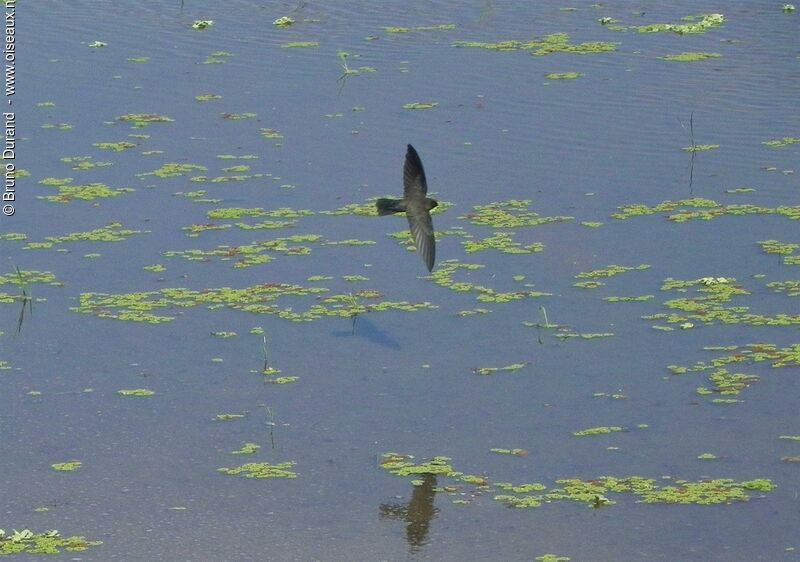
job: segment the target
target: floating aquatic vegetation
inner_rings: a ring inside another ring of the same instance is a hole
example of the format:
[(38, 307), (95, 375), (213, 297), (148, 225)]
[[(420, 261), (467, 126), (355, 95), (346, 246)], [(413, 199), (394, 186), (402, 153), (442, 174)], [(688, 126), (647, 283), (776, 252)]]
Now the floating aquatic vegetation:
[(795, 11), (796, 9), (794, 5), (792, 4), (784, 4), (782, 7), (782, 11), (785, 12), (790, 13)]
[(612, 214), (613, 218), (624, 220), (634, 217), (662, 213), (669, 213), (666, 218), (674, 222), (684, 222), (695, 219), (710, 220), (722, 216), (730, 215), (734, 216), (756, 214), (767, 215), (772, 214), (784, 216), (793, 220), (800, 220), (800, 206), (761, 207), (753, 205), (723, 205), (712, 200), (700, 198), (693, 198), (675, 201), (665, 201), (652, 207), (641, 204), (627, 205), (619, 208), (619, 212)]
[(297, 464), (294, 462), (287, 462), (276, 464), (272, 464), (265, 462), (260, 463), (247, 463), (238, 467), (230, 468), (223, 467), (218, 469), (219, 472), (230, 475), (241, 475), (247, 478), (255, 478), (259, 479), (272, 478), (280, 478), (293, 479), (297, 477), (297, 473), (290, 469)]
[(45, 271), (25, 270), (16, 270), (6, 275), (0, 275), (0, 285), (8, 284), (12, 285), (23, 286), (30, 284), (47, 284), (53, 286), (62, 286), (53, 273)]
[(576, 44), (571, 43), (569, 35), (565, 33), (559, 33), (546, 36), (542, 39), (526, 41), (513, 40), (491, 43), (460, 41), (453, 43), (452, 47), (480, 48), (499, 51), (525, 50), (536, 56), (542, 56), (557, 53), (592, 54), (615, 51), (619, 43), (607, 42), (591, 42)]
[(217, 256), (223, 261), (235, 260), (234, 267), (238, 268), (267, 263), (275, 258), (264, 253), (270, 251), (278, 252), (289, 255), (308, 255), (312, 250), (306, 246), (296, 244), (309, 242), (316, 243), (322, 241), (322, 236), (314, 234), (305, 234), (260, 241), (248, 245), (234, 246), (223, 245), (211, 250), (197, 250), (167, 251), (162, 254), (167, 257), (179, 257), (194, 261), (205, 261)]
[(411, 103), (407, 103), (403, 105), (403, 109), (416, 110), (422, 110), (435, 108), (438, 104), (438, 102), (413, 102)]
[(122, 241), (134, 235), (143, 233), (143, 231), (124, 229), (122, 223), (111, 223), (103, 227), (89, 231), (72, 233), (63, 236), (55, 237), (46, 237), (44, 242), (29, 242), (23, 249), (43, 249), (50, 248), (55, 245), (71, 242), (89, 241), (90, 242), (115, 242)]
[(93, 162), (91, 156), (78, 156), (74, 157), (64, 157), (59, 160), (69, 165), (73, 163), (72, 170), (87, 170), (99, 168), (109, 167), (113, 164), (110, 162)]
[(55, 124), (51, 123), (46, 123), (41, 126), (41, 128), (46, 129), (55, 129), (63, 131), (68, 131), (73, 129), (75, 127), (71, 124), (67, 123), (59, 123)]
[(128, 149), (135, 148), (138, 144), (125, 141), (118, 142), (113, 142), (93, 143), (92, 146), (104, 150), (110, 150), (116, 152), (121, 152)]
[(129, 62), (140, 64), (144, 64), (149, 62), (150, 58), (142, 56), (143, 57), (130, 57), (126, 59)]
[(574, 72), (567, 72), (563, 73), (551, 73), (544, 75), (549, 80), (573, 80), (584, 76), (584, 73)]
[[(800, 244), (792, 243), (783, 243), (776, 240), (764, 240), (757, 243), (761, 245), (762, 250), (766, 253), (784, 255), (783, 262), (786, 265), (800, 265), (800, 256), (792, 256), (793, 253), (800, 248)], [(785, 282), (784, 287), (787, 287), (794, 282), (788, 281), (790, 282)], [(776, 288), (780, 285), (775, 285), (771, 288)], [(798, 295), (789, 293), (793, 296), (797, 296)]]
[[(204, 305), (210, 309), (227, 308), (260, 314), (271, 314), (283, 319), (299, 322), (318, 320), (324, 317), (352, 317), (354, 310), (348, 301), (353, 299), (348, 295), (328, 296), (322, 304), (314, 304), (303, 312), (298, 312), (292, 307), (282, 309), (273, 303), (281, 298), (311, 296), (326, 293), (328, 289), (320, 287), (304, 287), (297, 285), (277, 283), (269, 283), (238, 289), (225, 287), (198, 291), (181, 288), (169, 288), (156, 291), (122, 294), (90, 293), (81, 294), (78, 306), (70, 309), (75, 312), (94, 315), (98, 317), (140, 322), (159, 323), (173, 321), (174, 317), (163, 314), (164, 309), (176, 307), (182, 309)], [(428, 302), (418, 303), (380, 301), (360, 305), (357, 311), (361, 313), (394, 310), (410, 312), (437, 307)], [(379, 293), (359, 290), (355, 295), (374, 300), (381, 298)]]
[(738, 188), (726, 189), (725, 192), (728, 193), (734, 194), (735, 193), (753, 193), (757, 191), (755, 188), (751, 188), (741, 187), (743, 188)]
[(280, 27), (288, 27), (294, 24), (295, 20), (288, 16), (283, 16), (273, 21), (273, 25)]
[(70, 472), (75, 471), (82, 466), (82, 462), (74, 460), (72, 461), (52, 464), (51, 466), (54, 470), (64, 472)]
[(615, 400), (623, 400), (628, 398), (626, 395), (617, 393), (609, 393), (600, 392), (596, 393), (592, 393), (594, 398), (609, 398)]
[(195, 20), (191, 25), (192, 28), (196, 30), (201, 30), (206, 29), (214, 25), (214, 20)]
[(283, 139), (283, 135), (276, 130), (267, 128), (261, 128), (261, 136), (266, 139), (271, 140), (278, 140)]
[(280, 385), (293, 383), (300, 379), (298, 376), (286, 376), (282, 377), (270, 378), (266, 382), (273, 384), (280, 384)]
[(244, 230), (271, 230), (291, 227), (296, 225), (298, 221), (278, 221), (268, 220), (253, 224), (243, 223), (235, 223), (235, 226)]
[(38, 107), (47, 107), (49, 108), (54, 107), (57, 105), (55, 103), (51, 101), (46, 101), (48, 102), (40, 102), (36, 103), (37, 108)]
[(146, 126), (151, 123), (170, 123), (175, 121), (170, 117), (154, 114), (126, 114), (116, 118), (120, 121), (133, 123), (134, 128), (141, 128)]
[(79, 552), (86, 551), (89, 547), (101, 545), (103, 541), (90, 541), (81, 536), (62, 537), (57, 530), (46, 531), (42, 533), (34, 533), (27, 528), (20, 531), (15, 530), (9, 536), (4, 530), (0, 529), (0, 555), (28, 554), (33, 555), (43, 554), (47, 555), (60, 554), (62, 549), (68, 552)]
[(228, 331), (218, 331), (214, 332), (211, 332), (211, 335), (222, 339), (227, 339), (238, 336), (236, 332)]
[(529, 227), (552, 223), (568, 221), (575, 217), (561, 216), (542, 217), (537, 213), (529, 210), (531, 200), (507, 200), (483, 205), (473, 206), (474, 211), (458, 218), (467, 220), (476, 225), (489, 226), (496, 228), (506, 228)]
[(645, 264), (640, 264), (640, 265), (633, 267), (614, 265), (610, 265), (605, 268), (594, 270), (587, 272), (582, 272), (576, 275), (575, 278), (580, 279), (587, 279), (606, 278), (618, 275), (626, 271), (643, 270), (649, 269), (652, 266)]
[(513, 233), (509, 232), (495, 232), (493, 236), (480, 240), (466, 240), (462, 242), (464, 249), (467, 254), (490, 250), (495, 250), (507, 254), (529, 254), (543, 251), (545, 246), (541, 243), (535, 243), (524, 246), (520, 243), (513, 241)]
[(720, 145), (714, 144), (694, 144), (690, 146), (681, 148), (683, 151), (692, 152), (702, 152), (714, 150), (720, 148)]
[(151, 172), (136, 174), (141, 177), (146, 176), (155, 176), (160, 178), (164, 178), (182, 176), (190, 172), (197, 170), (202, 171), (206, 171), (207, 167), (201, 165), (172, 162), (163, 165), (159, 168)]
[(484, 268), (484, 265), (459, 262), (458, 260), (446, 260), (440, 264), (436, 271), (430, 276), (437, 285), (448, 288), (457, 292), (478, 292), (477, 301), (503, 303), (528, 298), (532, 298), (551, 295), (550, 294), (532, 290), (503, 293), (484, 286), (466, 282), (456, 282), (453, 278), (458, 270), (473, 271)]
[(527, 361), (523, 362), (512, 364), (502, 367), (481, 367), (473, 369), (473, 373), (481, 375), (491, 375), (495, 374), (499, 372), (515, 372), (520, 370), (527, 366), (530, 362)]
[(698, 459), (703, 460), (716, 460), (717, 456), (711, 453), (706, 452), (701, 454), (697, 456)]
[(800, 143), (800, 138), (796, 137), (784, 137), (781, 139), (775, 139), (767, 141), (762, 141), (761, 145), (762, 144), (768, 147), (773, 148), (781, 148), (795, 144)]
[[(772, 316), (750, 313), (748, 307), (737, 306), (727, 307), (723, 305), (735, 297), (752, 294), (742, 287), (732, 278), (709, 278), (687, 281), (668, 278), (664, 283), (661, 290), (684, 292), (693, 290), (700, 295), (693, 298), (673, 299), (663, 302), (664, 306), (678, 312), (660, 313), (642, 317), (649, 320), (663, 320), (671, 324), (682, 324), (688, 322), (701, 322), (705, 324), (744, 324), (756, 326), (787, 326), (800, 324), (800, 314), (794, 315), (782, 313)], [(769, 288), (779, 291), (787, 288), (782, 285), (775, 285)]]
[(456, 28), (456, 24), (439, 24), (441, 25), (427, 26), (423, 26), (411, 28), (401, 27), (383, 27), (384, 31), (391, 34), (402, 34), (414, 32), (437, 31), (451, 30)]
[(521, 457), (527, 456), (529, 454), (526, 450), (518, 448), (509, 449), (505, 448), (491, 448), (490, 451), (497, 454), (509, 455)]
[(155, 265), (144, 266), (143, 268), (144, 270), (158, 273), (166, 271), (166, 267), (160, 264), (153, 264)]
[(595, 427), (573, 432), (572, 435), (577, 436), (590, 436), (606, 434), (625, 431), (622, 427), (614, 426), (602, 426), (598, 427)]
[[(718, 349), (734, 353), (715, 358), (709, 362), (698, 362), (690, 367), (671, 365), (667, 367), (673, 374), (680, 375), (691, 372), (708, 372), (711, 388), (705, 387), (699, 387), (696, 392), (701, 395), (736, 395), (761, 379), (758, 375), (742, 373), (732, 373), (725, 367), (735, 364), (739, 367), (761, 363), (768, 363), (773, 368), (777, 368), (789, 366), (794, 367), (800, 366), (800, 343), (780, 349), (773, 344), (760, 343), (747, 345), (742, 348), (736, 346)], [(708, 350), (714, 351), (717, 349), (712, 348)]]
[(686, 22), (681, 24), (665, 23), (653, 24), (642, 26), (635, 26), (628, 28), (641, 33), (670, 32), (680, 34), (694, 34), (703, 33), (712, 28), (723, 25), (725, 18), (723, 14), (702, 14), (694, 16), (687, 16), (681, 19)]
[(475, 309), (459, 311), (457, 314), (462, 317), (487, 314), (492, 312), (491, 310), (484, 308), (475, 308)]
[(41, 199), (52, 202), (63, 203), (68, 203), (74, 200), (91, 201), (97, 199), (110, 198), (135, 191), (133, 188), (126, 187), (113, 189), (102, 183), (90, 183), (78, 185), (58, 185), (58, 194), (45, 196), (37, 196), (37, 199)]
[(154, 395), (155, 393), (154, 391), (147, 389), (143, 389), (126, 389), (118, 390), (117, 393), (118, 394), (125, 397), (149, 397)]
[(648, 301), (654, 299), (654, 295), (642, 295), (640, 296), (616, 296), (604, 297), (603, 301), (604, 300), (611, 302), (643, 302)]
[(27, 240), (27, 235), (23, 233), (7, 233), (5, 234), (0, 234), (0, 241), (22, 241)]
[(186, 231), (188, 237), (198, 237), (200, 233), (208, 231), (218, 231), (228, 229), (233, 226), (229, 224), (194, 224), (186, 227), (182, 227), (181, 230)]
[(791, 435), (793, 436), (787, 435), (782, 435), (778, 438), (784, 440), (788, 440), (800, 442), (800, 435)]
[(222, 118), (231, 121), (236, 121), (255, 118), (258, 114), (250, 112), (243, 113), (221, 113)]
[(569, 328), (564, 328), (556, 334), (556, 337), (563, 339), (579, 338), (588, 340), (593, 339), (609, 337), (613, 337), (615, 334), (610, 332), (598, 333), (573, 333)]
[[(449, 457), (438, 456), (427, 462), (415, 463), (412, 456), (395, 453), (386, 453), (381, 456), (380, 467), (395, 475), (412, 478), (428, 474), (476, 485), (475, 497), (498, 491), (504, 492), (494, 496), (494, 500), (516, 508), (533, 508), (562, 501), (576, 501), (594, 508), (616, 505), (607, 495), (622, 494), (633, 496), (637, 502), (652, 503), (710, 505), (748, 501), (752, 492), (766, 493), (773, 490), (776, 486), (769, 479), (757, 479), (738, 482), (731, 479), (718, 478), (692, 482), (661, 477), (674, 485), (658, 485), (655, 480), (637, 476), (620, 477), (604, 476), (589, 480), (575, 479), (558, 479), (552, 489), (538, 482), (517, 485), (507, 482), (492, 482), (488, 476), (465, 475), (455, 470)], [(463, 494), (458, 485), (447, 485), (440, 488), (442, 493)]]
[(347, 77), (368, 73), (374, 73), (378, 71), (373, 67), (365, 66), (354, 68), (349, 67), (347, 63), (347, 59), (352, 56), (354, 58), (359, 58), (361, 55), (351, 55), (349, 52), (339, 51), (337, 55), (340, 61), (339, 65), (342, 70), (342, 74), (338, 80), (341, 80)]
[(261, 447), (261, 446), (255, 443), (245, 443), (239, 450), (233, 451), (232, 450), (231, 454), (244, 455), (248, 455), (256, 453)]
[(299, 42), (291, 42), (281, 45), (281, 48), (312, 48), (316, 47), (320, 45), (320, 43), (315, 41), (301, 41)]
[(217, 94), (203, 94), (195, 96), (195, 100), (199, 102), (204, 102), (215, 101), (223, 98), (222, 96)]
[(359, 275), (345, 275), (341, 277), (344, 281), (352, 283), (357, 282), (363, 282), (371, 280), (369, 279), (371, 278), (365, 276)]
[(243, 414), (217, 414), (214, 419), (216, 421), (231, 421), (247, 417)]
[(87, 45), (88, 47), (93, 48), (102, 48), (107, 46), (108, 44), (105, 42), (97, 40), (95, 40)]
[(679, 54), (670, 54), (660, 57), (662, 59), (667, 61), (684, 62), (693, 62), (705, 60), (712, 58), (719, 58), (723, 56), (719, 53), (699, 52), (683, 52)]
[(535, 558), (536, 562), (568, 562), (571, 560), (569, 557), (561, 556), (554, 554), (550, 553), (546, 553)]

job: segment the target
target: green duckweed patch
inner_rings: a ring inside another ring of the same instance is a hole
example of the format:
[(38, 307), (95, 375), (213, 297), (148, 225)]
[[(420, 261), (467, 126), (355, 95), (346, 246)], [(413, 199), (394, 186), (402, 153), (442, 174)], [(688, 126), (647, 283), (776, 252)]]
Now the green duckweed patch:
[(214, 101), (222, 99), (222, 96), (217, 94), (201, 94), (194, 97), (197, 102), (207, 102)]
[(423, 110), (435, 108), (438, 104), (438, 102), (413, 102), (411, 103), (407, 103), (403, 105), (403, 109), (416, 110)]
[[(669, 313), (659, 313), (641, 317), (648, 320), (660, 320), (671, 324), (700, 323), (707, 325), (716, 324), (742, 324), (756, 326), (790, 326), (800, 324), (800, 314), (779, 313), (774, 315), (754, 314), (747, 306), (724, 306), (735, 298), (750, 295), (751, 291), (747, 290), (733, 278), (721, 278), (708, 277), (695, 280), (677, 280), (669, 278), (664, 281), (661, 291), (672, 291), (680, 293), (694, 292), (696, 297), (671, 299), (664, 301), (663, 305), (673, 311)], [(766, 285), (778, 293), (793, 289), (783, 283), (770, 283)]]
[(529, 209), (531, 200), (507, 200), (483, 205), (473, 206), (474, 211), (458, 218), (467, 220), (473, 224), (483, 226), (490, 226), (494, 228), (509, 228), (530, 227), (553, 223), (569, 221), (575, 217), (561, 216), (541, 216)]
[(800, 442), (800, 435), (782, 435), (778, 437), (780, 438), (778, 439), (784, 440), (788, 440)]
[(503, 367), (480, 367), (473, 369), (473, 373), (480, 375), (493, 375), (500, 372), (515, 372), (520, 370), (527, 366), (530, 362), (527, 361), (523, 362), (511, 364)]
[(295, 23), (294, 19), (288, 16), (283, 16), (273, 21), (274, 26), (283, 28), (291, 26)]
[(120, 396), (129, 397), (152, 397), (155, 393), (154, 391), (147, 389), (141, 389), (126, 389), (118, 390), (117, 392)]
[(123, 194), (135, 191), (134, 189), (126, 187), (113, 189), (102, 183), (92, 183), (77, 185), (71, 185), (72, 178), (66, 178), (59, 180), (58, 184), (52, 183), (57, 180), (54, 178), (47, 178), (39, 182), (45, 185), (57, 187), (58, 191), (57, 195), (37, 196), (37, 198), (51, 202), (60, 203), (68, 203), (75, 200), (88, 201), (93, 201), (97, 199), (113, 198)]
[(134, 128), (142, 128), (152, 123), (169, 123), (174, 122), (174, 119), (163, 115), (139, 113), (137, 114), (127, 114), (117, 117), (117, 120), (123, 122), (132, 123)]
[(723, 14), (714, 13), (689, 16), (682, 18), (684, 23), (660, 23), (641, 26), (634, 26), (628, 29), (641, 33), (652, 33), (669, 32), (682, 35), (687, 34), (695, 34), (704, 33), (709, 30), (720, 26), (724, 24), (725, 18)]
[(781, 148), (795, 144), (800, 143), (800, 138), (796, 137), (784, 137), (781, 139), (775, 139), (766, 141), (762, 141), (761, 145), (762, 144), (768, 147), (773, 148)]
[(233, 414), (227, 413), (225, 414), (218, 414), (214, 417), (214, 421), (232, 421), (245, 418), (247, 416), (244, 414)]
[(247, 478), (266, 479), (278, 478), (291, 479), (297, 478), (297, 473), (291, 470), (296, 464), (295, 462), (287, 462), (276, 464), (272, 464), (265, 462), (259, 463), (247, 463), (237, 467), (228, 468), (224, 467), (217, 470), (222, 473), (235, 476), (239, 475)]
[(51, 248), (55, 245), (76, 242), (117, 242), (125, 240), (134, 235), (140, 234), (144, 231), (125, 229), (121, 223), (111, 223), (103, 227), (89, 231), (72, 233), (66, 235), (55, 237), (46, 237), (44, 242), (29, 242), (23, 249), (46, 249)]
[(507, 254), (529, 254), (544, 251), (544, 245), (540, 243), (535, 243), (524, 246), (520, 243), (513, 241), (513, 233), (509, 232), (496, 232), (494, 235), (481, 240), (466, 240), (462, 242), (465, 252), (468, 254), (480, 252), (488, 250), (493, 250)]
[(160, 273), (166, 271), (166, 267), (161, 264), (152, 264), (154, 265), (144, 266), (143, 268), (144, 270), (156, 273)]
[(207, 261), (213, 258), (218, 258), (222, 261), (234, 261), (233, 268), (244, 268), (268, 263), (275, 259), (269, 252), (276, 252), (288, 255), (307, 255), (311, 253), (311, 248), (300, 244), (307, 243), (320, 243), (323, 239), (321, 235), (305, 234), (259, 241), (248, 245), (234, 246), (223, 245), (211, 250), (202, 250), (196, 249), (180, 251), (166, 251), (162, 254), (167, 257), (178, 257), (192, 261)]
[(645, 264), (641, 264), (633, 267), (614, 265), (610, 265), (605, 268), (594, 270), (587, 272), (582, 272), (576, 275), (575, 278), (580, 279), (592, 279), (612, 277), (628, 271), (643, 270), (649, 269), (652, 266)]
[(701, 198), (693, 198), (675, 201), (665, 201), (654, 206), (635, 204), (619, 207), (619, 211), (610, 216), (620, 220), (626, 220), (634, 217), (665, 213), (668, 220), (679, 223), (697, 219), (704, 220), (710, 220), (723, 216), (762, 215), (781, 215), (793, 220), (800, 220), (800, 205), (796, 206), (761, 207), (761, 206), (736, 204), (724, 205), (712, 200)]
[(568, 562), (571, 560), (569, 557), (561, 556), (551, 553), (547, 553), (534, 558), (538, 562)]
[(555, 53), (588, 54), (594, 54), (615, 51), (619, 43), (607, 42), (589, 42), (577, 44), (571, 43), (569, 35), (564, 32), (550, 35), (538, 40), (523, 41), (511, 40), (492, 43), (461, 41), (454, 42), (452, 47), (469, 48), (479, 48), (497, 51), (510, 51), (521, 50), (526, 51), (535, 56), (543, 56)]
[(300, 41), (298, 42), (292, 42), (286, 43), (281, 45), (281, 48), (312, 48), (317, 47), (321, 44), (316, 41)]
[(48, 555), (59, 554), (63, 551), (70, 552), (82, 552), (87, 550), (91, 547), (101, 545), (103, 541), (91, 541), (82, 536), (62, 537), (57, 529), (40, 533), (35, 533), (26, 528), (20, 531), (14, 530), (11, 534), (7, 534), (4, 530), (0, 529), (0, 556), (5, 555), (25, 554), (34, 555)]
[(402, 27), (385, 27), (383, 28), (386, 33), (395, 34), (402, 34), (416, 32), (441, 31), (457, 29), (455, 24), (438, 24), (440, 25), (426, 26), (421, 26), (412, 28)]
[(683, 151), (692, 152), (705, 152), (715, 150), (720, 148), (720, 145), (716, 144), (694, 144), (690, 146), (681, 148)]
[(575, 72), (566, 72), (562, 73), (550, 73), (544, 76), (549, 80), (573, 80), (584, 76), (584, 73)]
[[(694, 482), (663, 476), (664, 485), (658, 484), (656, 480), (638, 476), (617, 477), (603, 476), (592, 479), (557, 479), (551, 488), (539, 482), (516, 484), (508, 482), (495, 482), (487, 475), (466, 475), (454, 468), (449, 457), (437, 456), (429, 461), (416, 463), (410, 454), (386, 453), (381, 456), (380, 467), (394, 475), (414, 479), (422, 475), (436, 475), (440, 483), (439, 493), (464, 496), (463, 486), (467, 484), (476, 487), (472, 497), (487, 496), (494, 493), (493, 499), (510, 507), (524, 509), (566, 501), (578, 502), (594, 508), (612, 506), (617, 503), (609, 497), (620, 496), (630, 496), (638, 503), (655, 504), (674, 504), (717, 505), (748, 501), (753, 493), (768, 493), (776, 487), (769, 479), (757, 479), (739, 482), (724, 478), (708, 479)], [(454, 484), (441, 485), (441, 479), (452, 479)]]
[(550, 293), (530, 290), (507, 292), (500, 292), (485, 286), (467, 282), (456, 282), (454, 276), (460, 271), (467, 273), (485, 268), (486, 265), (466, 263), (455, 260), (446, 260), (440, 264), (431, 275), (434, 282), (438, 285), (457, 292), (474, 292), (478, 294), (476, 300), (483, 302), (505, 303), (527, 298), (533, 298), (550, 295)]
[(22, 241), (27, 240), (27, 235), (23, 233), (16, 233), (12, 232), (10, 233), (0, 234), (0, 241)]
[(521, 457), (527, 456), (529, 454), (526, 450), (518, 448), (509, 449), (505, 448), (491, 448), (490, 451), (497, 454), (508, 455), (516, 456)]
[[(707, 374), (709, 386), (702, 386), (697, 388), (697, 394), (704, 396), (735, 396), (761, 380), (761, 376), (752, 373), (732, 372), (727, 368), (732, 365), (739, 369), (761, 363), (768, 364), (771, 368), (792, 367), (800, 367), (800, 343), (781, 348), (773, 344), (759, 343), (742, 346), (727, 347), (718, 349), (712, 348), (706, 350), (713, 351), (732, 351), (707, 362), (700, 361), (691, 366), (670, 365), (667, 367), (673, 374), (682, 375), (690, 372)], [(716, 402), (719, 403), (739, 403), (735, 400), (731, 402)]]
[(113, 163), (107, 162), (93, 161), (91, 156), (77, 156), (75, 157), (64, 157), (60, 159), (64, 163), (71, 166), (72, 170), (81, 171), (91, 170), (93, 169), (110, 167)]
[(136, 174), (141, 177), (150, 176), (154, 176), (160, 178), (164, 178), (182, 176), (186, 174), (197, 170), (202, 171), (207, 171), (207, 167), (201, 165), (172, 162), (165, 164), (159, 168), (151, 172)]
[(354, 315), (392, 310), (410, 312), (438, 308), (429, 302), (416, 303), (384, 301), (381, 294), (376, 291), (361, 290), (351, 294), (326, 296), (300, 313), (294, 306), (282, 308), (273, 303), (279, 299), (321, 295), (329, 290), (322, 287), (303, 287), (298, 285), (277, 283), (268, 283), (240, 289), (226, 287), (199, 291), (180, 288), (171, 288), (154, 291), (123, 294), (85, 293), (80, 295), (79, 305), (70, 309), (75, 312), (106, 318), (139, 322), (160, 323), (173, 321), (175, 317), (164, 314), (165, 310), (174, 308), (183, 309), (200, 306), (204, 306), (211, 310), (225, 308), (257, 314), (270, 314), (282, 319), (297, 322), (308, 322), (327, 317), (341, 317), (350, 318)]
[(590, 436), (601, 435), (624, 431), (623, 427), (615, 426), (601, 426), (599, 427), (587, 428), (587, 429), (576, 431), (571, 434), (574, 436)]
[(723, 56), (719, 53), (699, 52), (685, 52), (678, 54), (670, 54), (660, 57), (662, 60), (677, 62), (693, 62), (705, 60), (712, 58), (719, 58)]
[(256, 453), (261, 447), (259, 444), (247, 442), (239, 449), (231, 452), (231, 454), (240, 455), (248, 455)]
[(51, 465), (51, 468), (57, 471), (62, 472), (72, 472), (78, 470), (82, 465), (81, 461), (74, 460), (61, 463), (56, 463)]
[(126, 141), (121, 141), (119, 142), (109, 142), (93, 143), (92, 146), (102, 150), (110, 150), (114, 152), (122, 152), (138, 146), (138, 144)]
[(644, 302), (652, 300), (655, 298), (654, 295), (642, 295), (640, 296), (616, 296), (604, 297), (603, 301), (604, 300), (611, 302)]
[(46, 123), (41, 126), (41, 128), (46, 129), (53, 129), (63, 131), (70, 131), (75, 127), (71, 124), (67, 123)]

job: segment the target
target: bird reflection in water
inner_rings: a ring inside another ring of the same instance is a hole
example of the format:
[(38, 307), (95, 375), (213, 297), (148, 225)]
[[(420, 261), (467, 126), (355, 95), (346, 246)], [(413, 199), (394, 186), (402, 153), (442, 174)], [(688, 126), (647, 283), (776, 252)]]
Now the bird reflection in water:
[(428, 542), (429, 529), (432, 520), (436, 517), (438, 510), (434, 506), (437, 482), (436, 474), (424, 474), (420, 485), (413, 486), (412, 496), (408, 504), (380, 504), (379, 513), (381, 519), (386, 518), (406, 521), (406, 539), (411, 551), (417, 551)]

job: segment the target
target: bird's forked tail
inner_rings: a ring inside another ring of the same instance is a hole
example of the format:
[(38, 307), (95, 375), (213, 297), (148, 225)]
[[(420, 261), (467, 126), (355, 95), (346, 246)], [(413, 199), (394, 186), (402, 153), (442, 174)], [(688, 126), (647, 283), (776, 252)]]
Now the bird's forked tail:
[(385, 198), (381, 198), (376, 201), (376, 207), (379, 216), (387, 215), (405, 211), (406, 210), (402, 200)]

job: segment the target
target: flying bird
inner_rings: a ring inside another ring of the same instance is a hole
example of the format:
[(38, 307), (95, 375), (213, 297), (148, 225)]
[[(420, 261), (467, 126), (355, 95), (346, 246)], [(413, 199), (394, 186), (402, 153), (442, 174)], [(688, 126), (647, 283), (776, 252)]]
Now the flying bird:
[(379, 216), (401, 212), (405, 212), (416, 248), (428, 270), (432, 271), (435, 259), (435, 242), (434, 231), (430, 211), (438, 205), (437, 201), (427, 197), (427, 184), (423, 165), (414, 147), (408, 144), (403, 173), (404, 191), (403, 199), (380, 198), (375, 202)]

